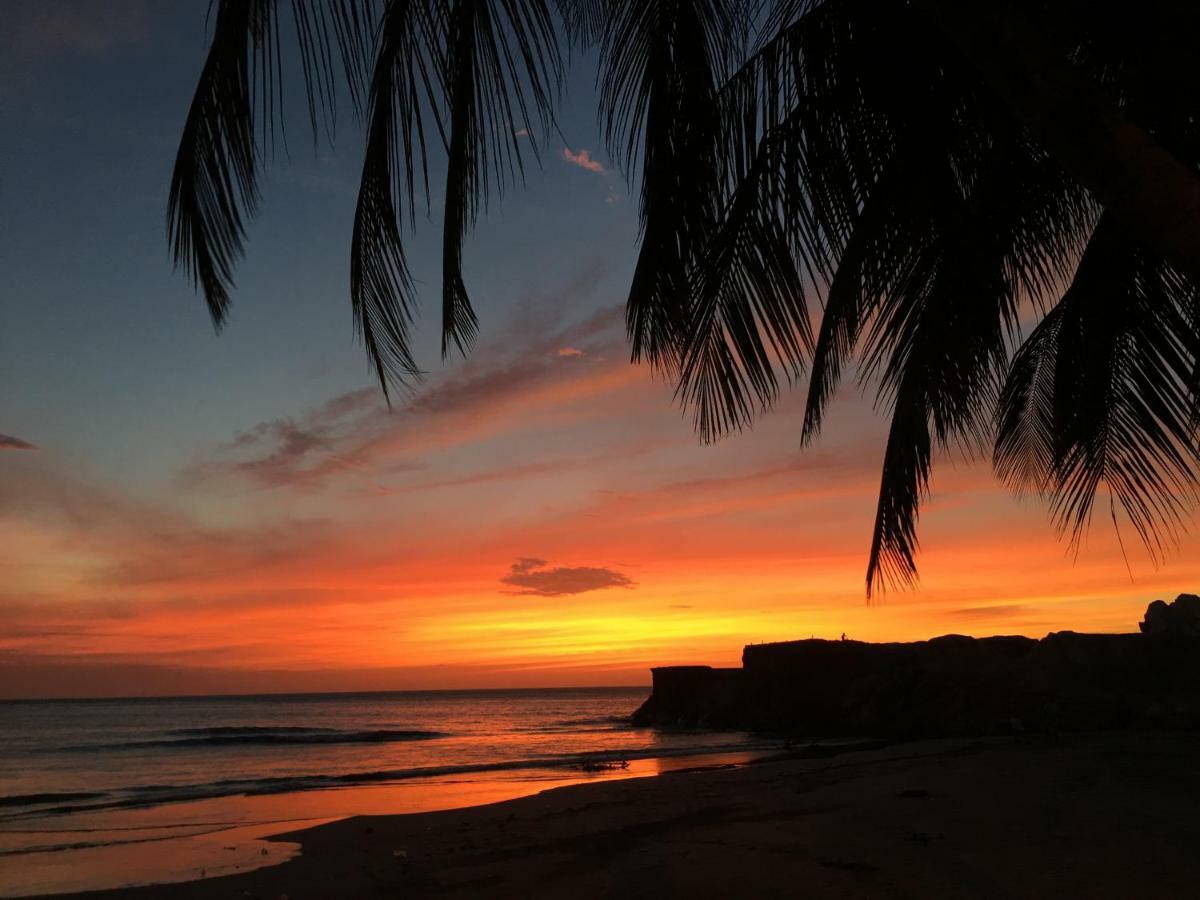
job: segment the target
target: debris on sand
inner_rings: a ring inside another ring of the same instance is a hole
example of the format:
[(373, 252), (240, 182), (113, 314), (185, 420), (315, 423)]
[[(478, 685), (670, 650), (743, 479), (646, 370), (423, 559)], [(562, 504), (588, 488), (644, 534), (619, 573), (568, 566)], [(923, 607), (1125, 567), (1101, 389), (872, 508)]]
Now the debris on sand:
[(629, 768), (629, 760), (621, 759), (623, 760), (587, 760), (581, 763), (578, 767), (581, 771), (589, 773), (595, 773), (609, 771), (624, 770)]

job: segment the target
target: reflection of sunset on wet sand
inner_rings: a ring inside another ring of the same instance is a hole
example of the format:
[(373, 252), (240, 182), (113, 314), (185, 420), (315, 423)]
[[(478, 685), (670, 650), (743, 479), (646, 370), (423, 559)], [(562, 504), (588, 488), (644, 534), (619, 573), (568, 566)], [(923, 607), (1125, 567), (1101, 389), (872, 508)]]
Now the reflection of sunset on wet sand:
[[(353, 816), (384, 816), (401, 809), (413, 813), (483, 806), (567, 785), (743, 764), (761, 754), (743, 751), (635, 760), (627, 767), (595, 774), (574, 773), (546, 774), (537, 777), (500, 774), (468, 780), (440, 779), (368, 787), (336, 789), (254, 797), (240, 796), (117, 813), (78, 815), (71, 820), (72, 835), (95, 847), (72, 851), (69, 867), (54, 853), (22, 856), (19, 870), (0, 863), (0, 892), (41, 894), (129, 885), (129, 872), (137, 872), (138, 881), (162, 884), (228, 875), (283, 863), (297, 854), (300, 845), (287, 840), (286, 833)], [(34, 846), (38, 836), (17, 836), (0, 829), (0, 853)]]

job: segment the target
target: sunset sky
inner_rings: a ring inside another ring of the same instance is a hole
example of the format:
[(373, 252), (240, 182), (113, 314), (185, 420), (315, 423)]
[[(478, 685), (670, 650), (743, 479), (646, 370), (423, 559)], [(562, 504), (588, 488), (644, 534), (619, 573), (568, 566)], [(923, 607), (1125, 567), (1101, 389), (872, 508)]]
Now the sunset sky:
[(864, 573), (885, 431), (870, 392), (846, 383), (819, 445), (799, 452), (801, 389), (794, 390), (750, 433), (702, 447), (666, 385), (628, 362), (621, 307), (637, 248), (637, 202), (612, 168), (594, 122), (593, 60), (576, 58), (557, 137), (524, 188), (495, 203), (467, 246), (467, 279), (482, 325), (474, 353), (442, 364), (437, 347), (441, 232), (437, 204), (407, 248), (426, 303), (418, 349), (429, 378), (388, 411), (353, 338), (348, 297), (348, 250), (361, 140), (346, 108), (336, 145), (314, 148), (300, 116), (268, 172), (263, 212), (252, 226), (229, 327), (215, 336), (202, 301), (170, 266), (164, 232), (166, 192), (175, 145), (206, 47), (206, 0), (91, 3), (8, 0), (0, 40), (0, 657), (0, 697), (649, 683), (648, 666), (669, 663), (737, 664), (744, 643), (814, 636), (885, 640), (968, 634), (1134, 629), (1147, 602), (1200, 586), (1200, 541), (1192, 536), (1158, 569), (1127, 532), (1128, 569), (1103, 503), (1077, 558), (1056, 536), (1041, 502), (1011, 497), (982, 462), (942, 459), (921, 522), (920, 588), (865, 603)]

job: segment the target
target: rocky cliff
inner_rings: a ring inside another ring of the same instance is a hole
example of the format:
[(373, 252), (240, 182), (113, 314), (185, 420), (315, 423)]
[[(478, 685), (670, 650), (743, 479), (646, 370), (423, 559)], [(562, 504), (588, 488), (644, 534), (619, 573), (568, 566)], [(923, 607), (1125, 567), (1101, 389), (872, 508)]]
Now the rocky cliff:
[(812, 736), (921, 737), (1010, 733), (1015, 731), (1106, 730), (1138, 727), (1200, 727), (1200, 598), (1182, 594), (1173, 604), (1152, 604), (1138, 634), (1053, 633), (1040, 640), (1024, 637), (974, 638), (952, 635), (911, 643), (870, 644), (856, 641), (805, 640), (745, 647), (742, 668), (668, 667), (653, 669), (653, 694), (633, 717), (636, 725), (733, 728)]

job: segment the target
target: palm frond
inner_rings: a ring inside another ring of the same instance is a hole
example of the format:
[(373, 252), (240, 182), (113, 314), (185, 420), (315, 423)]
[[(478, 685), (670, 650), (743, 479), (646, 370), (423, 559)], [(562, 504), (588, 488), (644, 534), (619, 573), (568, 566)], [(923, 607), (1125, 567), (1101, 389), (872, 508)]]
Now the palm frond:
[(555, 0), (556, 9), (571, 44), (584, 49), (589, 49), (601, 41), (609, 18), (611, 5), (609, 0)]
[(255, 70), (262, 55), (268, 53), (274, 13), (272, 0), (222, 0), (217, 8), (212, 42), (182, 133), (173, 171), (167, 210), (168, 238), (177, 267), (181, 265), (204, 295), (214, 324), (220, 328), (227, 314), (234, 264), (243, 252), (246, 218), (253, 215), (259, 198), (254, 113)]
[(1054, 432), (1055, 350), (1062, 318), (1062, 306), (1055, 306), (1045, 316), (1014, 355), (997, 404), (995, 448), (993, 454), (993, 466), (999, 478), (1011, 486), (1019, 495), (1027, 491), (1043, 495), (1048, 489), (1055, 459)]
[(850, 360), (863, 329), (892, 282), (898, 277), (897, 267), (905, 264), (893, 251), (897, 234), (909, 227), (905, 214), (912, 204), (911, 190), (913, 183), (905, 155), (899, 151), (877, 182), (871, 186), (841, 255), (827, 292), (814, 351), (801, 438), (802, 445), (815, 440), (846, 363)]
[[(1109, 212), (1125, 221), (1155, 253), (1172, 262), (1179, 270), (1200, 278), (1200, 182), (1195, 168), (1164, 147), (1154, 129), (1146, 129), (1113, 96), (1071, 60), (1071, 43), (1057, 44), (1031, 11), (1020, 4), (963, 4), (953, 0), (917, 0), (912, 5), (971, 66), (995, 98), (1006, 104), (1008, 109)], [(1194, 27), (1194, 12), (1174, 15), (1174, 27)], [(1178, 84), (1174, 81), (1163, 89), (1174, 94)], [(1074, 31), (1088, 28), (1079, 22)]]
[(410, 329), (416, 298), (402, 242), (403, 202), (408, 200), (407, 217), (413, 220), (418, 170), (428, 197), (427, 154), (425, 117), (431, 117), (442, 132), (437, 96), (440, 69), (438, 33), (445, 31), (437, 7), (419, 0), (392, 0), (381, 23), (378, 52), (371, 80), (367, 119), (367, 136), (352, 235), (350, 291), (356, 331), (361, 335), (386, 397), (391, 383), (402, 387), (421, 373), (410, 349)]
[(1060, 276), (1086, 228), (1090, 207), (1085, 197), (1058, 167), (1017, 133), (980, 145), (990, 149), (964, 157), (957, 153), (939, 178), (935, 172), (910, 199), (909, 221), (895, 232), (912, 245), (906, 251), (892, 246), (877, 256), (896, 259), (885, 280), (875, 283), (877, 313), (867, 335), (863, 374), (877, 373), (881, 381), (880, 400), (892, 406), (893, 425), (889, 435), (867, 577), (869, 597), (878, 586), (910, 583), (915, 577), (916, 524), (919, 506), (927, 492), (932, 450), (958, 447), (970, 456), (979, 452), (991, 435), (993, 410), (1018, 324), (1020, 295), (1045, 290)]
[(323, 127), (328, 139), (332, 141), (336, 128), (338, 87), (344, 80), (355, 115), (361, 115), (365, 108), (370, 73), (375, 49), (375, 34), (380, 16), (380, 0), (290, 0), (311, 128), (315, 141)]
[[(1189, 312), (1196, 298), (1196, 283), (1176, 272), (1131, 237), (1107, 212), (1090, 240), (1069, 290), (1018, 355), (1023, 364), (1011, 374), (1000, 410), (1001, 429), (995, 458), (1009, 464), (1000, 471), (1014, 484), (1018, 477), (1046, 487), (1058, 528), (1077, 546), (1087, 531), (1097, 492), (1106, 489), (1154, 559), (1160, 558), (1183, 526), (1183, 513), (1194, 501), (1200, 454), (1193, 420), (1190, 382), (1200, 353), (1200, 341)], [(1047, 373), (1052, 373), (1052, 392), (1047, 403)], [(1038, 393), (1036, 402), (1029, 404), (1030, 384)]]
[(688, 265), (700, 255), (715, 221), (721, 184), (716, 144), (719, 124), (716, 107), (717, 86), (739, 52), (733, 39), (737, 32), (728, 0), (614, 0), (601, 42), (600, 102), (602, 127), (613, 158), (630, 178), (641, 171), (641, 245), (627, 304), (627, 323), (634, 360), (645, 359), (666, 370), (677, 370), (681, 343), (691, 318), (688, 306)]
[(915, 557), (918, 546), (917, 527), (919, 508), (928, 494), (932, 457), (932, 445), (926, 396), (914, 377), (912, 382), (902, 381), (896, 392), (884, 457), (866, 578), (868, 600), (882, 587), (900, 587), (913, 584), (917, 576)]
[(550, 9), (545, 0), (454, 0), (448, 16), (444, 79), (450, 125), (443, 233), (443, 357), (448, 353), (451, 341), (464, 353), (476, 334), (477, 321), (464, 285), (462, 271), (462, 244), (492, 188), (501, 194), (507, 182), (524, 176), (523, 142), (536, 154), (536, 146), (520, 140), (516, 130), (544, 129), (553, 119), (553, 107), (562, 73), (562, 64)]
[[(880, 373), (880, 402), (890, 406), (891, 422), (884, 460), (866, 577), (868, 598), (881, 587), (898, 587), (915, 582), (916, 526), (920, 505), (927, 494), (933, 451), (932, 418), (941, 420), (937, 439), (944, 441), (958, 428), (970, 430), (970, 422), (952, 422), (978, 388), (977, 384), (946, 382), (947, 377), (969, 373), (978, 378), (987, 346), (965, 346), (973, 331), (986, 332), (984, 304), (956, 304), (965, 285), (959, 281), (970, 272), (958, 266), (957, 252), (972, 249), (964, 238), (966, 216), (959, 187), (943, 162), (940, 173), (936, 163), (927, 171), (922, 193), (914, 197), (906, 212), (908, 245), (897, 234), (888, 250), (892, 265), (890, 290), (872, 303), (878, 308), (866, 337), (864, 378)], [(993, 299), (983, 292), (978, 299)]]
[[(285, 52), (282, 46), (281, 0), (218, 0), (211, 44), (181, 135), (170, 186), (167, 215), (168, 239), (175, 264), (182, 267), (204, 296), (215, 325), (220, 327), (227, 316), (235, 264), (243, 254), (246, 222), (255, 213), (259, 199), (258, 170), (264, 148), (273, 148), (276, 134), (286, 139), (283, 94)], [(364, 75), (373, 53), (377, 0), (291, 0), (289, 8), (306, 95), (309, 118), (315, 142), (323, 128), (330, 138), (335, 127), (337, 87), (343, 75), (356, 110), (360, 105)]]
[(774, 366), (781, 365), (790, 380), (801, 377), (813, 346), (804, 288), (766, 174), (781, 165), (777, 141), (765, 139), (753, 167), (736, 189), (692, 274), (692, 317), (680, 371), (678, 393), (694, 411), (697, 430), (703, 440), (712, 441), (731, 431), (741, 429), (775, 400), (779, 385)]
[[(1200, 351), (1195, 357), (1189, 389), (1192, 412), (1190, 427), (1193, 435), (1200, 440)], [(1191, 294), (1191, 302), (1188, 307), (1189, 318), (1190, 322), (1189, 328), (1192, 335), (1200, 335), (1200, 290), (1192, 289)]]
[(486, 10), (487, 3), (476, 3), (472, 0), (457, 0), (450, 13), (446, 68), (446, 90), (451, 111), (443, 229), (443, 281), (442, 356), (447, 356), (451, 340), (461, 351), (473, 340), (477, 330), (477, 321), (463, 282), (461, 245), (479, 193), (476, 180), (480, 172), (480, 163), (475, 154), (481, 150), (477, 104), (476, 8)]

